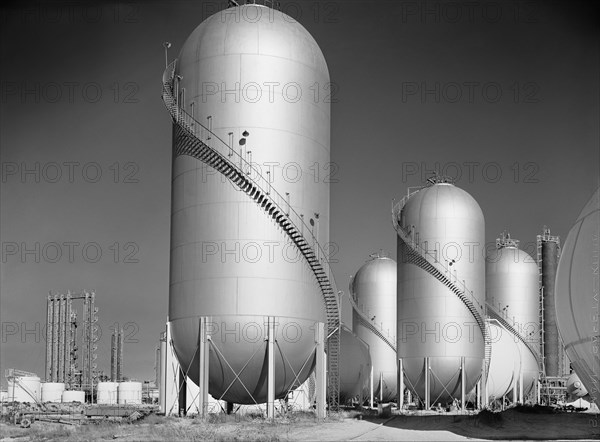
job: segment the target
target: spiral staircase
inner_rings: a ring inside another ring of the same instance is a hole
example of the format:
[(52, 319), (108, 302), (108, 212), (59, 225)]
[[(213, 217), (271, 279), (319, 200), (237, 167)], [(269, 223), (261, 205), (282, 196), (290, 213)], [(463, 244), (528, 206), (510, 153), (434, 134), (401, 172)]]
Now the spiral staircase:
[(265, 213), (269, 217), (274, 220), (296, 246), (312, 271), (320, 289), (326, 309), (328, 385), (327, 390), (329, 409), (335, 412), (339, 407), (339, 364), (340, 342), (340, 316), (338, 294), (332, 272), (323, 249), (303, 219), (290, 205), (288, 201), (273, 187), (268, 179), (263, 176), (228, 144), (182, 109), (178, 104), (176, 97), (175, 71), (176, 61), (166, 67), (163, 77), (162, 99), (174, 122), (174, 157), (186, 155), (196, 158), (225, 176), (239, 189), (247, 194)]
[(410, 192), (398, 202), (392, 205), (392, 221), (401, 243), (402, 258), (408, 262), (418, 266), (443, 283), (464, 304), (475, 320), (484, 338), (484, 353), (485, 361), (483, 374), (486, 379), (488, 373), (491, 355), (491, 339), (487, 322), (487, 318), (495, 319), (506, 329), (524, 344), (539, 362), (541, 358), (540, 354), (534, 343), (530, 342), (518, 331), (519, 326), (516, 322), (512, 324), (498, 311), (489, 303), (483, 305), (473, 296), (473, 292), (466, 287), (465, 282), (460, 280), (456, 272), (450, 270), (447, 263), (443, 264), (439, 261), (437, 255), (423, 247), (418, 240), (418, 232), (400, 226), (400, 219), (401, 213), (408, 200), (415, 192)]

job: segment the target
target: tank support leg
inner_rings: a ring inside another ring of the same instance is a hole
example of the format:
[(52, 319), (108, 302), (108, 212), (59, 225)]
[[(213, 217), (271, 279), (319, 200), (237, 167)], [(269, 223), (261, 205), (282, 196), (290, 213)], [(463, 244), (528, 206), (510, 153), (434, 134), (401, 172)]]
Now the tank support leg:
[(513, 404), (516, 404), (518, 401), (517, 385), (517, 381), (516, 376), (514, 379), (512, 393), (512, 398)]
[(383, 372), (380, 372), (379, 381), (379, 402), (382, 403), (383, 401)]
[(316, 415), (319, 422), (323, 421), (325, 417), (325, 401), (326, 391), (325, 358), (325, 338), (324, 323), (320, 322), (316, 324), (316, 365), (315, 369), (316, 377)]
[(476, 388), (476, 406), (478, 410), (481, 410), (481, 379), (477, 381)]
[(198, 384), (199, 388), (198, 401), (198, 412), (201, 417), (205, 417), (208, 411), (208, 396), (209, 364), (209, 348), (208, 341), (210, 338), (207, 334), (207, 317), (199, 317), (199, 337), (198, 341), (199, 353), (199, 379)]
[(400, 411), (402, 411), (404, 404), (404, 386), (403, 365), (403, 361), (401, 357), (398, 361), (398, 383), (397, 381), (398, 389), (398, 399), (397, 397), (398, 409)]
[(522, 369), (521, 369), (519, 377), (519, 402), (520, 404), (524, 404), (524, 397), (523, 378), (523, 373)]
[(186, 375), (184, 371), (179, 366), (178, 373), (178, 380), (179, 384), (178, 395), (178, 408), (179, 406), (178, 414), (180, 418), (186, 415), (186, 396), (187, 390)]
[(466, 382), (465, 363), (465, 356), (461, 357), (461, 411), (465, 412), (466, 390)]
[(274, 359), (275, 327), (275, 317), (269, 317), (268, 322), (268, 368), (267, 391), (267, 418), (274, 421), (275, 415), (275, 369), (274, 365), (275, 357)]
[(370, 375), (370, 408), (373, 408), (374, 406), (374, 398), (373, 371), (373, 366), (371, 366)]
[(429, 357), (425, 357), (425, 369), (424, 373), (425, 379), (425, 410), (429, 410), (430, 408), (430, 368)]

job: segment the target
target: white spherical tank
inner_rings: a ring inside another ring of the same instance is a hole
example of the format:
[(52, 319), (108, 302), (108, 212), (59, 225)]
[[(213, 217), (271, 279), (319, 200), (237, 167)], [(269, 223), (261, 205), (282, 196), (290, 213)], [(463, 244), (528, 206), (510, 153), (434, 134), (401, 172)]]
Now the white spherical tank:
[[(484, 218), (480, 207), (468, 193), (449, 183), (435, 181), (430, 185), (410, 195), (398, 217), (399, 231), (398, 244), (397, 330), (398, 358), (402, 358), (406, 383), (420, 398), (425, 399), (425, 375), (429, 373), (429, 398), (431, 404), (448, 402), (461, 396), (461, 358), (465, 357), (465, 391), (470, 391), (480, 377), (484, 355), (483, 320), (483, 307), (485, 299)], [(472, 305), (477, 317), (451, 288), (452, 284)], [(429, 358), (429, 372), (426, 366), (426, 358)], [(408, 238), (405, 242), (402, 235)]]
[(69, 391), (64, 391), (62, 394), (62, 401), (63, 403), (67, 403), (76, 402), (85, 403), (85, 392), (80, 390), (67, 390)]
[(117, 404), (118, 398), (118, 382), (99, 382), (97, 386), (97, 404)]
[(46, 382), (41, 384), (41, 402), (61, 402), (62, 398), (62, 394), (65, 390), (65, 384), (63, 383)]
[(34, 403), (41, 400), (41, 382), (39, 377), (35, 376), (21, 376), (23, 377), (12, 378), (8, 378), (8, 401)]
[(345, 402), (351, 399), (359, 397), (362, 391), (367, 384), (371, 369), (371, 360), (369, 352), (369, 346), (343, 325), (342, 329), (340, 345), (340, 401)]
[[(325, 322), (325, 303), (315, 275), (299, 250), (282, 228), (247, 194), (200, 160), (181, 154), (173, 159), (172, 188), (171, 259), (169, 311), (174, 346), (181, 366), (190, 368), (188, 374), (194, 382), (198, 381), (197, 345), (200, 316), (211, 316), (211, 347), (209, 359), (209, 391), (213, 397), (236, 403), (250, 404), (267, 400), (265, 322), (268, 317), (276, 317), (278, 351), (275, 358), (275, 398), (283, 398), (291, 386), (306, 379), (314, 366), (314, 323)], [(326, 62), (315, 40), (299, 23), (279, 11), (259, 5), (250, 4), (227, 9), (208, 18), (195, 29), (184, 44), (177, 60), (175, 77), (180, 106), (232, 147), (231, 158), (243, 158), (255, 167), (246, 173), (253, 178), (261, 174), (288, 203), (287, 207), (305, 218), (305, 234), (311, 230), (321, 244), (327, 244), (329, 236), (330, 129), (329, 76)], [(175, 150), (181, 141), (176, 135), (173, 142)]]
[(512, 391), (514, 385), (518, 382), (521, 365), (521, 358), (519, 348), (514, 335), (498, 324), (491, 321), (489, 323), (490, 338), (492, 344), (490, 362), (488, 372), (487, 384), (489, 400), (500, 399)]
[(584, 386), (588, 390), (593, 401), (600, 407), (600, 337), (600, 315), (599, 311), (600, 287), (598, 268), (600, 264), (600, 189), (599, 187), (581, 212), (564, 243), (557, 271), (555, 291), (555, 301), (558, 329), (574, 371), (576, 372)]
[[(395, 341), (396, 333), (396, 306), (397, 288), (396, 283), (397, 265), (394, 260), (385, 256), (372, 255), (371, 259), (360, 268), (352, 280), (350, 289), (357, 305), (385, 335), (389, 336), (391, 341)], [(387, 403), (396, 397), (397, 381), (397, 355), (394, 350), (362, 323), (357, 313), (353, 311), (353, 331), (357, 336), (368, 344), (373, 369), (374, 397)]]
[(486, 255), (486, 302), (506, 319), (518, 331), (524, 339), (536, 348), (539, 346), (539, 276), (538, 267), (534, 259), (528, 254), (518, 248), (519, 242), (509, 237), (503, 236), (496, 241), (496, 249)]
[(137, 382), (131, 381), (129, 382), (122, 382), (118, 383), (118, 404), (142, 404), (142, 382)]

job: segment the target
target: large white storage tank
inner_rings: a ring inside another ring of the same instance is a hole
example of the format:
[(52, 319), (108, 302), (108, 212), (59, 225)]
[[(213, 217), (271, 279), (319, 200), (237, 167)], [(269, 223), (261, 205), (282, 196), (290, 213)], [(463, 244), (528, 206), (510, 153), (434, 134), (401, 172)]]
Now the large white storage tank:
[(120, 382), (118, 385), (118, 404), (142, 404), (142, 382), (128, 381), (130, 382)]
[(118, 398), (118, 382), (99, 382), (97, 386), (97, 404), (117, 404)]
[(13, 401), (26, 403), (34, 403), (41, 400), (41, 381), (39, 377), (35, 376), (20, 376), (22, 377), (10, 378), (7, 379), (8, 385), (8, 400), (9, 402)]
[[(394, 221), (398, 234), (397, 340), (398, 344), (398, 357), (402, 362), (407, 386), (427, 404), (446, 403), (462, 397), (461, 365), (464, 360), (465, 392), (471, 391), (480, 377), (484, 355), (483, 310), (485, 299), (485, 261), (482, 248), (485, 243), (484, 216), (477, 202), (465, 191), (442, 179), (430, 179), (429, 185), (407, 196), (394, 208)], [(472, 311), (452, 289), (452, 285), (471, 303)], [(426, 379), (429, 384), (429, 398), (426, 393)]]
[(41, 402), (61, 402), (62, 398), (62, 394), (65, 390), (65, 383), (50, 382), (46, 382), (41, 384)]
[(77, 390), (68, 390), (63, 392), (62, 397), (62, 402), (65, 403), (77, 402), (81, 403), (85, 403), (85, 391)]
[(564, 243), (556, 277), (555, 299), (558, 329), (573, 368), (596, 404), (600, 407), (600, 379), (600, 317), (599, 310), (600, 286), (598, 269), (600, 264), (600, 187), (584, 207), (570, 231)]
[[(396, 262), (382, 253), (371, 255), (370, 259), (360, 268), (350, 283), (350, 291), (358, 307), (370, 318), (372, 323), (394, 343), (396, 339), (396, 306), (397, 288), (396, 284), (397, 266)], [(396, 398), (397, 392), (397, 352), (375, 334), (363, 323), (357, 312), (353, 311), (353, 320), (352, 325), (354, 333), (361, 339), (368, 344), (373, 370), (374, 397), (384, 402), (388, 402)]]
[[(182, 367), (190, 367), (188, 374), (196, 383), (198, 379), (197, 345), (200, 316), (211, 316), (211, 343), (209, 369), (209, 391), (213, 397), (245, 405), (267, 400), (265, 319), (276, 316), (278, 351), (275, 358), (275, 397), (283, 398), (293, 383), (305, 381), (314, 366), (314, 323), (325, 322), (325, 303), (315, 275), (297, 247), (278, 224), (264, 211), (259, 203), (203, 162), (190, 156), (176, 154), (173, 161), (172, 183), (171, 258), (169, 310), (174, 346)], [(227, 157), (236, 165), (243, 159), (257, 166), (246, 173), (254, 179), (261, 175), (287, 202), (287, 211), (305, 222), (301, 227), (305, 236), (313, 233), (321, 244), (327, 244), (329, 235), (330, 107), (328, 67), (317, 43), (297, 21), (276, 10), (260, 5), (249, 4), (226, 9), (208, 18), (193, 31), (183, 46), (176, 63), (174, 80), (180, 107), (214, 131), (210, 143), (229, 144)], [(175, 130), (174, 151), (185, 142), (185, 136)], [(315, 87), (328, 89), (324, 94), (315, 94)]]

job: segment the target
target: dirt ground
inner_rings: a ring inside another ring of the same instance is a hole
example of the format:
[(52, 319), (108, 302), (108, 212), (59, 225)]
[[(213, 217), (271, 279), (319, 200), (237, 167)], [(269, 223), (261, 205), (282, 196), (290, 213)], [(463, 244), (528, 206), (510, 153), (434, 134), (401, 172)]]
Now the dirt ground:
[(31, 428), (25, 429), (4, 423), (0, 424), (0, 438), (1, 442), (18, 441), (96, 441), (100, 440), (141, 441), (183, 440), (196, 441), (214, 440), (219, 441), (345, 441), (396, 441), (401, 440), (418, 441), (498, 440), (600, 440), (600, 415), (581, 413), (552, 413), (529, 410), (512, 409), (501, 413), (483, 412), (477, 415), (394, 415), (386, 419), (348, 413), (320, 424), (309, 415), (279, 419), (273, 424), (261, 418), (241, 419), (223, 415), (207, 420), (170, 418), (152, 416), (133, 424), (113, 424), (108, 423), (73, 426), (35, 422)]

